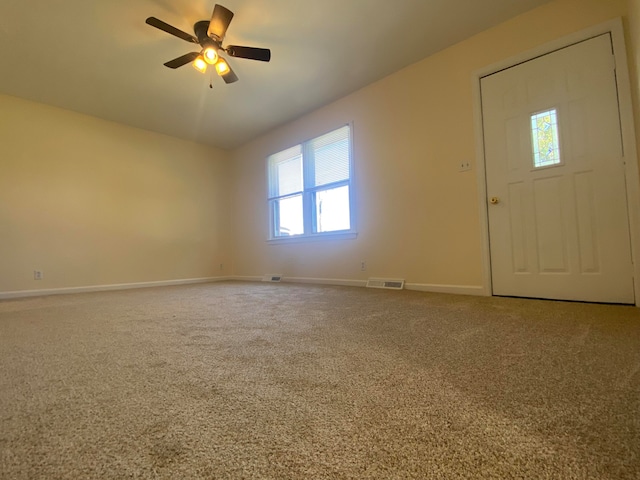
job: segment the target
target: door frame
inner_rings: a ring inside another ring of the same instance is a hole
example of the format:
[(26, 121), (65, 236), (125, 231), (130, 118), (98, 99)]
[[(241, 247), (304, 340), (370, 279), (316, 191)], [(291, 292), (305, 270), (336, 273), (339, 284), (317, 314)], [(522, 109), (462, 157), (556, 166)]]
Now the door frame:
[(631, 247), (631, 256), (633, 264), (635, 305), (640, 307), (640, 261), (636, 260), (640, 257), (640, 180), (630, 80), (622, 19), (617, 18), (558, 39), (476, 71), (472, 75), (473, 86), (474, 120), (476, 142), (476, 158), (482, 249), (482, 293), (487, 296), (493, 295), (489, 241), (489, 217), (487, 197), (485, 154), (480, 80), (484, 77), (602, 34), (611, 34), (616, 64), (616, 80), (618, 91), (622, 138), (625, 166), (625, 175)]

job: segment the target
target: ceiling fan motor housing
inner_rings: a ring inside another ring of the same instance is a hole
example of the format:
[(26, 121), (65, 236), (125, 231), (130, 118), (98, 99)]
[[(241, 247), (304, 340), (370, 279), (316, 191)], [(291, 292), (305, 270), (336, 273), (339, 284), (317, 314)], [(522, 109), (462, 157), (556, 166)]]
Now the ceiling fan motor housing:
[(194, 31), (199, 43), (204, 47), (210, 45), (214, 45), (218, 48), (222, 47), (221, 46), (221, 42), (218, 38), (208, 36), (208, 30), (210, 21), (206, 20), (202, 20), (194, 23)]

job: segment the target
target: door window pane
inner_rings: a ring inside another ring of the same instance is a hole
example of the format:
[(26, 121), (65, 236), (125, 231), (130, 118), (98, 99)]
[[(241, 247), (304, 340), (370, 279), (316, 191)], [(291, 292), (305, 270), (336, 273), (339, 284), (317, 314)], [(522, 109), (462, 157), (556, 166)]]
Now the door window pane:
[(536, 168), (554, 165), (561, 163), (560, 157), (557, 112), (555, 109), (538, 113), (531, 116), (532, 141), (534, 158), (534, 165)]

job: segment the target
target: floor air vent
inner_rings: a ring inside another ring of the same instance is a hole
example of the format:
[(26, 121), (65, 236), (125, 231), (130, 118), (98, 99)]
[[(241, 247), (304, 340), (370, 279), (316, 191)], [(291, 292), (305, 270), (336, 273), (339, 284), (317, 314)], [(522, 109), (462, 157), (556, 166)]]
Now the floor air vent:
[(276, 274), (268, 274), (270, 275), (265, 275), (262, 277), (262, 281), (265, 282), (280, 282), (282, 278), (282, 275)]
[(369, 288), (379, 288), (399, 290), (403, 289), (404, 285), (404, 279), (387, 279), (373, 278), (369, 278), (366, 286)]

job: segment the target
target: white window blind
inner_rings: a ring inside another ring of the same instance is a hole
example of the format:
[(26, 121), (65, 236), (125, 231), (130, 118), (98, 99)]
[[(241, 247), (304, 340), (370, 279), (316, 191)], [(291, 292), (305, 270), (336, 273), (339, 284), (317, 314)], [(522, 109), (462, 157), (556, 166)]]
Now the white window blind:
[(271, 156), (270, 165), (270, 176), (274, 179), (270, 184), (270, 197), (276, 197), (285, 196), (294, 193), (303, 191), (302, 151), (300, 145)]
[(320, 186), (349, 179), (350, 170), (349, 145), (349, 126), (344, 127), (312, 140), (309, 143), (314, 161), (314, 170), (313, 186)]

